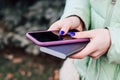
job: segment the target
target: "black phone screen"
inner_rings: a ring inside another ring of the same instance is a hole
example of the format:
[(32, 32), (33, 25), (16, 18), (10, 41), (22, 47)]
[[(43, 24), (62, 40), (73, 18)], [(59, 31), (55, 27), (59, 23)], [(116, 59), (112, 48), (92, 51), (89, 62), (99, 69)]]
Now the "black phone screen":
[(74, 39), (72, 38), (68, 35), (64, 35), (64, 36), (59, 35), (59, 32), (57, 31), (49, 31), (47, 32), (39, 32), (29, 33), (29, 35), (30, 35), (37, 40), (41, 42), (45, 42), (56, 41), (63, 40), (67, 40)]

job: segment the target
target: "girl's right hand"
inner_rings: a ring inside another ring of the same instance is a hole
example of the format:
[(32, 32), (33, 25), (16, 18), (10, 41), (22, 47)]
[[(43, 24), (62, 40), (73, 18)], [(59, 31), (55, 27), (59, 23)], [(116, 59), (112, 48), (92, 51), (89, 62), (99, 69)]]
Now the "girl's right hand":
[(83, 22), (80, 20), (81, 19), (76, 16), (70, 16), (72, 17), (68, 17), (61, 20), (59, 20), (52, 24), (48, 30), (59, 30), (60, 32), (59, 31), (60, 35), (64, 35), (67, 34), (68, 31), (74, 29), (79, 30), (77, 31), (82, 31), (83, 29)]

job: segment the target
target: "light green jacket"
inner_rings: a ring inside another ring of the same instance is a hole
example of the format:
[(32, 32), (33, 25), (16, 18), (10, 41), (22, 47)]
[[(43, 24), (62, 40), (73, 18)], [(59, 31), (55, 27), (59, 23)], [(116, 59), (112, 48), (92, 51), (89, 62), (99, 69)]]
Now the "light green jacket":
[(107, 54), (101, 57), (97, 60), (93, 60), (93, 59), (89, 57), (83, 58), (85, 59), (74, 60), (74, 63), (77, 69), (80, 74), (81, 75), (80, 80), (120, 80), (120, 0), (67, 0), (66, 3), (66, 5), (62, 18), (64, 18), (71, 15), (76, 15), (78, 16), (84, 21), (86, 29), (104, 28), (107, 27), (109, 29), (111, 38), (111, 44), (110, 49), (109, 49)]

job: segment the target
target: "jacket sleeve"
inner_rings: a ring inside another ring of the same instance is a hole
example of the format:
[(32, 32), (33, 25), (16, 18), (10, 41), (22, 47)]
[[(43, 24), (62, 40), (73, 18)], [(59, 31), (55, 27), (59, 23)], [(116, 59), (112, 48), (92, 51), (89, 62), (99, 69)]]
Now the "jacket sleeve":
[(108, 59), (110, 63), (116, 64), (120, 64), (120, 27), (108, 27), (109, 31), (110, 31), (111, 41), (111, 45), (108, 51), (107, 56)]
[(63, 15), (61, 18), (62, 19), (69, 16), (74, 15), (75, 15), (81, 18), (85, 25), (86, 29), (88, 29), (90, 22), (90, 5), (89, 0), (66, 0), (66, 4)]

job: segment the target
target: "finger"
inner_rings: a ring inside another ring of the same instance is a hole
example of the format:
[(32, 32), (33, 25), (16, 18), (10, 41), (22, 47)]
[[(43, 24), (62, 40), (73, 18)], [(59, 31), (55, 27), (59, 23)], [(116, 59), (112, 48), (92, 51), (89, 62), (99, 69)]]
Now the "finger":
[(60, 35), (64, 35), (67, 34), (68, 30), (69, 32), (70, 26), (71, 28), (70, 22), (66, 22), (66, 23), (58, 21), (57, 22), (50, 26), (51, 27), (47, 30), (60, 30)]
[(83, 31), (83, 26), (82, 25), (79, 25), (79, 27), (75, 28), (79, 31)]
[(91, 57), (94, 59), (97, 59), (104, 54), (100, 53), (102, 52), (97, 51), (89, 55)]
[(60, 24), (57, 22), (55, 23), (53, 23), (48, 30), (60, 30), (61, 28)]
[(90, 31), (83, 31), (81, 32), (75, 32), (75, 35), (71, 37), (78, 38), (92, 38), (92, 32)]
[[(62, 27), (60, 31), (63, 31), (64, 33), (62, 33), (62, 35), (64, 35), (67, 34), (70, 29), (71, 26), (69, 24), (64, 24)], [(61, 33), (60, 34), (61, 34)]]
[(96, 49), (93, 42), (89, 42), (91, 43), (88, 43), (86, 47), (82, 50), (75, 54), (70, 57), (72, 58), (76, 58), (80, 59), (84, 58), (89, 55), (96, 51)]

